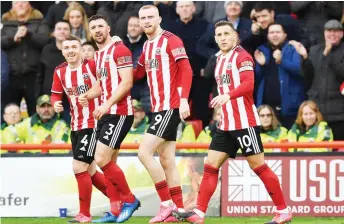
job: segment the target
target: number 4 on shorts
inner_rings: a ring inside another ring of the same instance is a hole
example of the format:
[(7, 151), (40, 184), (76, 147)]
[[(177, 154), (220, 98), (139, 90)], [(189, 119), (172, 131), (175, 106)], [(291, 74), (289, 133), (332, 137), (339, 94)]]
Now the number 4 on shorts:
[(88, 144), (88, 140), (87, 139), (88, 135), (85, 135), (81, 141), (81, 143), (85, 144), (83, 145), (84, 146), (79, 149), (81, 151), (86, 151), (86, 148), (85, 148)]

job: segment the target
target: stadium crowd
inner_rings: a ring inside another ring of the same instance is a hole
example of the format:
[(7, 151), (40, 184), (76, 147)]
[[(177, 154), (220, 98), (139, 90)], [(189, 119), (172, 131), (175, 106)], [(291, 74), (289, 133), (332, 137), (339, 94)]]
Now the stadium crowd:
[[(193, 71), (193, 76), (190, 100), (192, 116), (185, 122), (180, 122), (177, 138), (179, 142), (196, 142), (209, 143), (213, 134), (218, 126), (221, 115), (220, 109), (211, 109), (208, 102), (217, 95), (214, 76), (214, 69), (219, 50), (214, 39), (214, 25), (217, 21), (224, 20), (230, 21), (239, 33), (241, 45), (252, 55), (255, 61), (255, 101), (262, 126), (262, 142), (312, 142), (344, 140), (344, 44), (343, 40), (344, 2), (310, 2), (294, 1), (273, 3), (269, 2), (215, 1), (202, 2), (172, 1), (137, 2), (118, 1), (110, 2), (87, 1), (83, 2), (39, 2), (15, 1), (13, 2), (1, 2), (1, 111), (2, 115), (1, 136), (1, 143), (70, 143), (69, 112), (67, 108), (59, 115), (54, 112), (50, 98), (54, 68), (65, 61), (61, 51), (62, 42), (68, 35), (72, 34), (82, 39), (83, 57), (90, 60), (97, 49), (89, 34), (88, 18), (96, 13), (107, 17), (111, 28), (111, 35), (119, 36), (132, 53), (135, 68), (146, 38), (139, 24), (138, 11), (143, 4), (153, 4), (157, 6), (162, 17), (162, 27), (178, 36), (183, 40)], [(148, 126), (151, 115), (150, 96), (147, 80), (141, 80), (135, 83), (131, 91), (134, 110), (134, 124), (123, 142), (128, 143), (139, 143)], [(22, 113), (21, 101), (24, 97), (27, 110), (27, 114)], [(289, 149), (288, 152), (303, 151), (311, 151), (307, 149)], [(28, 151), (22, 150), (16, 153), (36, 153), (40, 150)], [(320, 148), (314, 150), (319, 152), (337, 150)], [(279, 149), (266, 149), (267, 152), (282, 151)], [(58, 150), (57, 153), (67, 153), (67, 150)], [(69, 105), (66, 97), (62, 104)], [(198, 153), (202, 150), (193, 149)]]

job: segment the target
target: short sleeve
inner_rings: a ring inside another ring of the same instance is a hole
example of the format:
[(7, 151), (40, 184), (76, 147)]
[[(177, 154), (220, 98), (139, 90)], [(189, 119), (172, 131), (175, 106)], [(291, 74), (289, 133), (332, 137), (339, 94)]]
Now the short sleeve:
[(63, 88), (59, 75), (58, 76), (59, 70), (56, 70), (54, 71), (53, 80), (51, 92), (56, 93), (63, 93)]
[(175, 61), (176, 61), (182, 58), (188, 58), (184, 45), (182, 41), (179, 37), (175, 36), (173, 36), (168, 39), (168, 45), (172, 55)]
[(132, 54), (128, 48), (122, 43), (121, 43), (116, 46), (114, 56), (114, 60), (116, 64), (118, 69), (128, 67), (133, 67)]

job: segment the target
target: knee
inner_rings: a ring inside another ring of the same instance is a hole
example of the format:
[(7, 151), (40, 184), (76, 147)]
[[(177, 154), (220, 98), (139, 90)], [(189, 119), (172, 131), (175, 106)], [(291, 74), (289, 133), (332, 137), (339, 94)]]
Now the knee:
[(106, 159), (104, 154), (98, 151), (98, 152), (95, 153), (94, 159), (96, 163), (99, 167), (102, 167), (106, 165), (107, 163)]
[(212, 167), (219, 168), (220, 168), (222, 164), (218, 164), (220, 163), (216, 160), (218, 159), (210, 158), (209, 157), (205, 160), (205, 164), (206, 164)]
[(163, 156), (161, 156), (159, 157), (160, 163), (161, 165), (164, 170), (171, 169), (175, 168), (173, 167), (175, 163), (174, 162), (173, 160)]
[(88, 170), (89, 164), (79, 161), (75, 160), (73, 160), (73, 171), (75, 174), (84, 172)]
[(138, 152), (138, 157), (142, 164), (148, 163), (146, 162), (148, 161), (150, 157), (154, 157), (150, 155), (147, 151), (147, 150), (142, 149), (144, 148), (140, 148)]
[(87, 170), (92, 177), (96, 172), (96, 165), (94, 161), (93, 163), (89, 165), (88, 170)]

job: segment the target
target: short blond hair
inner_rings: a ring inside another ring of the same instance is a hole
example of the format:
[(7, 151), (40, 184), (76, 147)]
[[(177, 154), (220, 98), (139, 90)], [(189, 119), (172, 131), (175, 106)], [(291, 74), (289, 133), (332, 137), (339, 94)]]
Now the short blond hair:
[(154, 5), (145, 5), (141, 7), (139, 11), (140, 12), (141, 10), (152, 9), (150, 8), (155, 9), (156, 9), (159, 15), (159, 9)]

